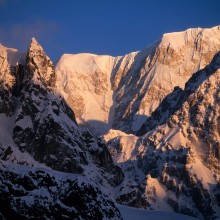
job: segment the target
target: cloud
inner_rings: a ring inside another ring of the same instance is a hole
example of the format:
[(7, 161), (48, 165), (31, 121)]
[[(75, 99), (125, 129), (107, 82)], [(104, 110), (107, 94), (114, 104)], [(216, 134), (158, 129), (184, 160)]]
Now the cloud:
[[(25, 23), (16, 24), (9, 26), (5, 26), (2, 28), (0, 28), (0, 41), (3, 45), (11, 47), (15, 47), (19, 49), (26, 49), (32, 37), (34, 37), (39, 41), (43, 40), (44, 39), (45, 41), (50, 40), (50, 38), (60, 30), (60, 28), (57, 23), (51, 21), (47, 21), (40, 18), (29, 21)], [(0, 0), (0, 2), (3, 1), (5, 0)]]
[(6, 0), (0, 0), (0, 7), (4, 5), (6, 2)]

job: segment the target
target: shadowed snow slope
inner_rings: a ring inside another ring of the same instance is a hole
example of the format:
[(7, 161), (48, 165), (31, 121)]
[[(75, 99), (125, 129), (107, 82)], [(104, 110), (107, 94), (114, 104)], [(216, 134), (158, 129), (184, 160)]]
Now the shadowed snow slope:
[(141, 209), (137, 209), (121, 205), (117, 205), (121, 213), (124, 220), (132, 220), (136, 219), (141, 220), (178, 220), (197, 220), (199, 219), (195, 218), (184, 215), (174, 213), (158, 211), (148, 211)]

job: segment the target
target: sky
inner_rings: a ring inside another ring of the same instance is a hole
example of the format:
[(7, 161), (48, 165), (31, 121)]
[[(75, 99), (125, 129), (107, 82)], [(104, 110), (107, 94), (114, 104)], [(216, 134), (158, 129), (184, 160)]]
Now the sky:
[(209, 28), (220, 24), (220, 0), (120, 0), (0, 0), (0, 43), (7, 47), (15, 48), (25, 52), (32, 37), (36, 38), (38, 42), (42, 45), (47, 54), (53, 61), (57, 61), (63, 53), (85, 53), (106, 54), (116, 56), (143, 49), (148, 45), (160, 39), (164, 33), (182, 31), (186, 29), (196, 27)]

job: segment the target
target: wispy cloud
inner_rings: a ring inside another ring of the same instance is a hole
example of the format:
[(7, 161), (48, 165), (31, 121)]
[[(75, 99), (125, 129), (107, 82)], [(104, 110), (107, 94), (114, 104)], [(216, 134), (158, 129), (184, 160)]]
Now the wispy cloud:
[[(55, 23), (50, 21), (46, 21), (40, 18), (38, 18), (31, 21), (26, 22), (28, 23), (13, 24), (15, 25), (0, 27), (0, 41), (1, 43), (7, 45), (5, 46), (16, 47), (22, 49), (27, 47), (29, 42), (33, 36), (34, 37), (41, 42), (42, 39), (47, 40), (49, 40), (54, 34), (60, 30), (59, 26)], [(0, 2), (3, 1), (5, 0), (0, 0)]]
[(6, 2), (6, 0), (0, 0), (0, 7), (4, 5)]

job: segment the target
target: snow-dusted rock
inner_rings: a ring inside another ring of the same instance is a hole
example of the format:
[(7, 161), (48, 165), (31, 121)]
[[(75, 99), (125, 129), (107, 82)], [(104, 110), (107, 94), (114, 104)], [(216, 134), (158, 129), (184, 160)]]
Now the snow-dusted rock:
[(186, 84), (184, 90), (177, 88), (164, 99), (143, 125), (138, 134), (143, 136), (139, 137), (120, 132), (110, 130), (109, 133), (102, 137), (107, 141), (115, 162), (120, 166), (125, 174), (125, 179), (123, 182), (117, 201), (121, 203), (137, 207), (142, 207), (147, 209), (162, 210), (169, 211), (171, 207), (174, 211), (204, 219), (213, 219), (220, 216), (219, 192), (220, 174), (219, 154), (220, 148), (219, 113), (220, 103), (219, 99), (220, 71), (220, 52), (218, 52), (210, 63), (203, 69), (193, 74)]
[(55, 83), (55, 74), (53, 65), (40, 45), (33, 38), (30, 44), (23, 73), (23, 80), (20, 87), (20, 94), (17, 98), (18, 105), (13, 132), (13, 139), (21, 151), (26, 151), (34, 157), (38, 161), (46, 164), (54, 169), (69, 172), (74, 172), (83, 173), (83, 165), (87, 164), (86, 159), (85, 149), (82, 143), (81, 139), (75, 120), (74, 114), (62, 98), (53, 87)]
[[(134, 61), (129, 69), (124, 71), (117, 88), (114, 93), (115, 113), (113, 117), (113, 128), (129, 132), (133, 132), (138, 130), (145, 119), (149, 117), (166, 95), (173, 91), (174, 87), (178, 86), (183, 89), (186, 81), (190, 78), (192, 74), (203, 68), (210, 63), (215, 54), (220, 50), (220, 27), (217, 26), (210, 29), (203, 29), (199, 28), (193, 29), (189, 29), (183, 32), (173, 33), (163, 35), (162, 39), (136, 54), (134, 58)], [(119, 68), (119, 72), (125, 68), (123, 67)], [(117, 76), (117, 72), (112, 79), (114, 82), (114, 77)]]
[[(18, 217), (26, 219), (35, 218), (49, 219), (53, 218), (92, 219), (121, 219), (121, 216), (114, 204), (114, 188), (120, 184), (123, 180), (124, 176), (120, 168), (114, 164), (109, 152), (104, 142), (85, 133), (81, 134), (78, 128), (73, 111), (68, 105), (55, 87), (56, 77), (53, 64), (47, 56), (43, 49), (34, 38), (32, 39), (27, 54), (25, 63), (15, 65), (15, 72), (7, 72), (13, 77), (13, 81), (10, 87), (5, 86), (5, 80), (0, 88), (4, 92), (5, 90), (9, 101), (14, 105), (12, 106), (7, 103), (7, 110), (5, 107), (5, 99), (0, 101), (0, 198), (0, 218), (12, 219)], [(13, 67), (9, 64), (9, 68)]]
[(59, 172), (55, 172), (51, 170), (35, 168), (17, 164), (15, 165), (0, 161), (0, 217), (4, 219), (14, 219), (18, 218), (25, 219), (98, 219), (122, 219), (119, 211), (115, 206), (111, 199), (100, 191), (97, 186), (90, 181), (85, 176), (81, 176), (74, 174), (70, 174)]

